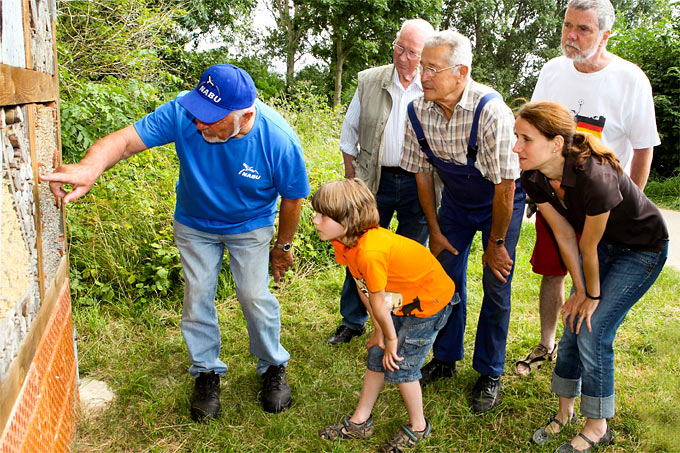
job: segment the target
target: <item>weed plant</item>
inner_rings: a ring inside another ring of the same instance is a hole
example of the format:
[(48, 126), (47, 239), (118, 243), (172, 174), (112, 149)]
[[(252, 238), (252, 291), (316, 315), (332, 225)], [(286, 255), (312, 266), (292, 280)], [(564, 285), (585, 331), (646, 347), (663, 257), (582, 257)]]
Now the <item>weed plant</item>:
[[(374, 408), (376, 435), (368, 441), (323, 441), (317, 437), (318, 430), (352, 412), (358, 400), (365, 364), (367, 334), (347, 345), (331, 346), (325, 341), (340, 321), (338, 302), (345, 271), (335, 264), (328, 244), (319, 242), (310, 221), (312, 211), (306, 201), (295, 243), (296, 267), (272, 290), (281, 303), (282, 342), (291, 354), (288, 372), (295, 401), (290, 409), (278, 415), (264, 413), (258, 399), (261, 382), (255, 371), (256, 359), (249, 354), (246, 326), (227, 270), (222, 273), (216, 303), (220, 320), (223, 359), (230, 368), (221, 385), (222, 416), (216, 421), (197, 425), (189, 418), (189, 398), (193, 387), (186, 350), (180, 330), (182, 279), (171, 228), (177, 163), (171, 147), (144, 152), (108, 171), (86, 198), (68, 206), (74, 323), (77, 327), (80, 375), (107, 381), (118, 397), (98, 416), (81, 416), (72, 450), (77, 452), (108, 451), (345, 452), (374, 451), (406, 421), (406, 413), (396, 386), (387, 385)], [(481, 298), (481, 242), (478, 235), (473, 245), (469, 268), (469, 310), (464, 359), (457, 377), (429, 386), (424, 393), (425, 412), (433, 424), (432, 438), (415, 451), (458, 452), (553, 451), (560, 442), (578, 433), (578, 427), (569, 427), (561, 438), (540, 449), (529, 442), (532, 432), (554, 415), (558, 404), (550, 389), (551, 364), (523, 379), (513, 374), (514, 363), (539, 341), (538, 293), (539, 278), (530, 271), (529, 259), (534, 239), (534, 227), (528, 223), (522, 227), (513, 286), (513, 311), (509, 330), (503, 402), (497, 410), (481, 416), (472, 415), (467, 398), (477, 376), (470, 365)], [(652, 290), (631, 310), (616, 339), (617, 415), (610, 421), (617, 443), (605, 451), (680, 451), (680, 365), (677, 358), (680, 341), (680, 274), (666, 267)], [(342, 113), (328, 108), (312, 97), (303, 95), (277, 105), (300, 135), (305, 151), (313, 191), (323, 182), (342, 177), (337, 140)]]

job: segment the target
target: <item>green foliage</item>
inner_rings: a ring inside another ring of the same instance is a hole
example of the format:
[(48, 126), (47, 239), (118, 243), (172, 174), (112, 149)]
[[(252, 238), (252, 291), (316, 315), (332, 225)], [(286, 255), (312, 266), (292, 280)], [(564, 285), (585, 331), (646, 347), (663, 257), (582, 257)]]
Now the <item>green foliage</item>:
[(69, 229), (71, 286), (75, 303), (80, 306), (103, 303), (143, 304), (163, 296), (173, 296), (176, 301), (182, 293), (179, 255), (172, 238), (172, 218), (174, 207), (174, 183), (177, 173), (177, 160), (173, 149), (166, 147), (147, 151), (119, 164), (104, 174), (88, 195), (67, 207)]
[(680, 211), (680, 174), (674, 174), (676, 175), (663, 179), (657, 179), (659, 178), (650, 179), (645, 187), (645, 193), (657, 206), (673, 210)]
[(83, 157), (86, 149), (98, 139), (130, 124), (148, 112), (154, 109), (161, 100), (157, 85), (141, 82), (135, 79), (119, 80), (108, 77), (104, 82), (93, 82), (73, 77), (62, 67), (61, 78), (69, 83), (70, 91), (63, 91), (61, 98), (61, 117), (63, 158), (66, 163), (76, 162)]
[(176, 33), (170, 38), (181, 39), (185, 42), (193, 41), (194, 48), (202, 37), (209, 36), (216, 40), (234, 41), (235, 35), (241, 31), (241, 19), (249, 16), (257, 5), (257, 0), (194, 0), (190, 2), (184, 2), (186, 13), (177, 18), (177, 24), (183, 31), (178, 38)]
[[(289, 96), (274, 101), (274, 105), (298, 134), (304, 151), (312, 194), (322, 183), (342, 178), (344, 173), (342, 168), (338, 142), (344, 112), (342, 108), (331, 108), (323, 96), (314, 95), (306, 85), (297, 85)], [(327, 266), (334, 263), (334, 257), (330, 243), (321, 241), (311, 221), (314, 213), (309, 200), (304, 200), (302, 207), (299, 226), (294, 240), (296, 272), (306, 272), (319, 266)]]
[(437, 24), (442, 1), (408, 0), (315, 0), (305, 3), (314, 13), (309, 16), (313, 19), (310, 24), (316, 35), (321, 37), (312, 47), (312, 55), (328, 63), (333, 82), (329, 87), (334, 97), (333, 104), (337, 105), (342, 97), (346, 69), (352, 78), (358, 72), (377, 63), (384, 64), (391, 61), (391, 44), (404, 19), (420, 17)]
[[(664, 13), (657, 16), (653, 20), (642, 23), (636, 26), (619, 30), (610, 40), (612, 52), (640, 66), (650, 80), (653, 90), (657, 124), (661, 138), (661, 145), (655, 148), (655, 154), (652, 168), (662, 176), (670, 176), (680, 170), (680, 106), (677, 102), (680, 98), (680, 24), (677, 17), (673, 18), (673, 10), (669, 7)], [(680, 6), (674, 6), (676, 16), (680, 13)]]
[(455, 29), (471, 39), (473, 47), (472, 77), (496, 89), (508, 100), (514, 97), (530, 98), (540, 69), (547, 60), (560, 54), (560, 34), (566, 0), (506, 0), (494, 2), (480, 1), (453, 0), (448, 2), (443, 12), (443, 20), (442, 29)]
[[(111, 76), (121, 79), (134, 77), (141, 80), (158, 82), (156, 71), (162, 66), (155, 50), (164, 46), (163, 35), (169, 33), (174, 26), (174, 22), (183, 11), (170, 2), (151, 0), (111, 0), (103, 1), (59, 0), (57, 4), (59, 20), (57, 24), (57, 42), (58, 60), (61, 65), (66, 66), (75, 77), (99, 81)], [(67, 82), (62, 88), (68, 91), (70, 87)]]

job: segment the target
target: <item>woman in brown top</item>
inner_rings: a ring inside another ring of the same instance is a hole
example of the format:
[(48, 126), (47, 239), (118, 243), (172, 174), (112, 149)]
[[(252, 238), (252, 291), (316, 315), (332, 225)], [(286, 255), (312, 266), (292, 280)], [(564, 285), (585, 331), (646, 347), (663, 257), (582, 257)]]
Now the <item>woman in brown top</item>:
[(562, 308), (562, 317), (565, 327), (552, 379), (551, 389), (559, 396), (559, 411), (544, 428), (537, 429), (532, 438), (541, 445), (554, 437), (566, 423), (575, 423), (574, 404), (576, 396), (581, 396), (581, 413), (587, 420), (580, 434), (559, 448), (558, 452), (586, 451), (612, 442), (612, 434), (606, 420), (614, 415), (614, 355), (612, 345), (618, 328), (632, 306), (640, 299), (656, 280), (667, 258), (668, 234), (662, 215), (622, 170), (614, 153), (589, 133), (576, 132), (575, 123), (570, 113), (559, 104), (547, 102), (525, 104), (517, 114), (515, 129), (517, 140), (514, 150), (518, 155), (523, 172), (521, 181), (529, 196), (535, 201), (554, 233), (562, 256), (573, 281), (572, 293)]

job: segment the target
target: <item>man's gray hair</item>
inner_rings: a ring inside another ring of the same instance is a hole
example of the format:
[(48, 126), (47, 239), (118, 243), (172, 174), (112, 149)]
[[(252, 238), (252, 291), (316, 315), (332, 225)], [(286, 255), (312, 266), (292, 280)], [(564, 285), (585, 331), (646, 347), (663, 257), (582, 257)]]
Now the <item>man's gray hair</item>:
[(397, 32), (395, 40), (398, 41), (402, 32), (407, 28), (412, 28), (416, 30), (420, 33), (426, 38), (432, 35), (435, 31), (433, 27), (430, 23), (423, 19), (410, 19), (405, 21), (404, 21), (399, 31)]
[(570, 0), (568, 4), (567, 8), (572, 8), (580, 10), (584, 10), (595, 9), (598, 17), (598, 24), (599, 32), (603, 33), (608, 30), (611, 30), (615, 20), (615, 11), (610, 1), (611, 0)]
[(450, 48), (449, 59), (449, 66), (462, 65), (471, 68), (472, 58), (472, 53), (470, 40), (466, 37), (458, 32), (453, 30), (444, 30), (436, 33), (425, 41), (424, 48), (446, 46)]
[(246, 113), (254, 110), (255, 108), (255, 104), (252, 105), (252, 106), (232, 111), (233, 117), (236, 120), (240, 120)]

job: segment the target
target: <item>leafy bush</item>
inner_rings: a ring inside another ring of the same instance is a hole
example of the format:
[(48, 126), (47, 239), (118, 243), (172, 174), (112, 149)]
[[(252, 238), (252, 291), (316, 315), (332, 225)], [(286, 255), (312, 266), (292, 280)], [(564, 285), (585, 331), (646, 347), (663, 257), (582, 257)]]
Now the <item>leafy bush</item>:
[[(312, 193), (323, 183), (340, 178), (344, 175), (338, 143), (338, 139), (345, 111), (341, 107), (335, 108), (329, 106), (324, 96), (313, 93), (307, 84), (298, 84), (287, 98), (272, 100), (273, 106), (283, 115), (299, 136), (303, 147)], [(334, 263), (334, 256), (330, 242), (321, 242), (311, 221), (314, 213), (309, 200), (305, 200), (302, 207), (300, 221), (294, 242), (295, 250), (295, 272), (304, 272), (315, 266), (324, 266)]]
[(103, 82), (93, 82), (72, 77), (64, 67), (60, 77), (70, 85), (70, 91), (62, 91), (61, 102), (61, 119), (63, 158), (66, 163), (75, 162), (82, 158), (87, 148), (100, 138), (114, 131), (125, 127), (155, 108), (161, 102), (161, 95), (155, 85), (138, 81), (134, 79), (120, 81), (109, 77)]
[(672, 12), (670, 8), (666, 13), (651, 23), (644, 23), (632, 28), (620, 31), (612, 40), (611, 48), (614, 53), (637, 64), (645, 72), (651, 83), (653, 90), (657, 124), (662, 144), (656, 148), (652, 169), (663, 176), (670, 176), (680, 168), (680, 107), (677, 102), (680, 97), (680, 23), (672, 17)]
[(79, 305), (109, 302), (142, 304), (153, 298), (168, 297), (176, 301), (181, 294), (179, 254), (173, 242), (172, 223), (175, 196), (174, 189), (178, 163), (172, 147), (164, 147), (141, 153), (126, 161), (122, 162), (104, 174), (90, 192), (79, 201), (69, 205), (67, 210), (69, 231), (71, 283), (74, 299)]
[(645, 188), (645, 193), (657, 206), (680, 211), (680, 173), (678, 173), (673, 176), (665, 179), (650, 179)]

